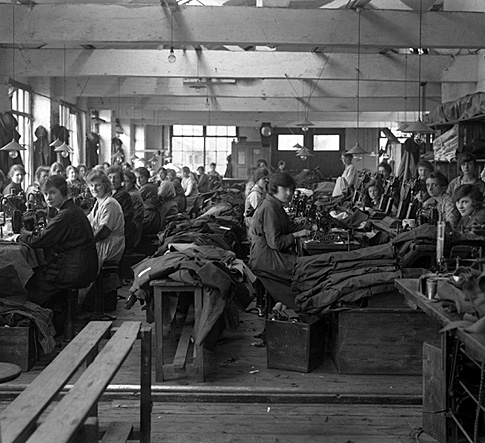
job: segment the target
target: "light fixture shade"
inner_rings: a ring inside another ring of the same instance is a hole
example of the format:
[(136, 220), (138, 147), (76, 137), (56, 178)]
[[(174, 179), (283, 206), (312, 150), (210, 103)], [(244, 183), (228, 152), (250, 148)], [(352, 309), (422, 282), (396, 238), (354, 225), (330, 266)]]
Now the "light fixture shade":
[(49, 146), (57, 148), (58, 147), (62, 145), (64, 143), (58, 138), (56, 138)]
[(306, 147), (302, 147), (302, 146), (298, 144), (294, 146), (297, 147), (298, 145), (298, 150), (295, 155), (302, 158), (303, 159), (305, 159), (310, 156), (314, 156), (313, 155)]
[(62, 144), (54, 149), (54, 152), (65, 152), (70, 153), (73, 151), (71, 147), (64, 142), (62, 142)]
[(25, 150), (26, 148), (18, 143), (17, 141), (13, 140), (10, 141), (10, 142), (5, 145), (1, 148), (0, 149), (2, 151), (18, 151)]
[(308, 130), (308, 128), (314, 126), (314, 123), (310, 121), (309, 121), (307, 117), (304, 117), (303, 119), (295, 123), (295, 126), (298, 127), (302, 128), (302, 130)]
[(436, 131), (427, 125), (423, 123), (419, 118), (416, 122), (412, 123), (403, 130), (402, 131), (402, 132), (411, 133), (435, 133)]
[(400, 122), (398, 127), (397, 130), (401, 132), (405, 132), (405, 129), (411, 124), (408, 122)]
[(368, 154), (370, 153), (360, 146), (359, 142), (357, 142), (355, 146), (350, 149), (346, 151), (346, 154), (351, 154), (355, 155), (364, 154)]
[(121, 125), (120, 120), (119, 118), (115, 118), (115, 125), (114, 129), (116, 134), (120, 134), (118, 135), (124, 134), (124, 131)]

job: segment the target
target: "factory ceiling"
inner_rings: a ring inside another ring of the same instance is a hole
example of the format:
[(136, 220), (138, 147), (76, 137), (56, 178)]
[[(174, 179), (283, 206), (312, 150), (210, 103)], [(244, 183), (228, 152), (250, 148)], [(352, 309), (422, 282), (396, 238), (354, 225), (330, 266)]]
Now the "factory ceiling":
[(361, 126), (390, 126), (404, 120), (415, 120), (418, 110), (427, 111), (443, 101), (480, 90), (485, 80), (485, 69), (482, 50), (485, 44), (485, 6), (481, 0), (299, 0), (22, 0), (15, 2), (3, 0), (0, 4), (0, 80), (6, 81), (14, 75), (16, 80), (28, 82), (32, 79), (51, 78), (53, 96), (86, 109), (111, 109), (118, 118), (141, 120), (154, 124), (199, 124), (255, 126), (267, 121), (278, 127), (290, 127), (305, 116), (320, 127), (355, 126), (357, 109)]

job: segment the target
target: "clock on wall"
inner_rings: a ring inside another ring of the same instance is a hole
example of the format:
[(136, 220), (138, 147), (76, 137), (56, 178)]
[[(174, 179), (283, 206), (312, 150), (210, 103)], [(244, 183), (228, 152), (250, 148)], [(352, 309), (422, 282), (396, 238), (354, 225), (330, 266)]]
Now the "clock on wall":
[(260, 133), (262, 137), (271, 137), (273, 134), (273, 129), (271, 125), (271, 123), (263, 122), (260, 128)]

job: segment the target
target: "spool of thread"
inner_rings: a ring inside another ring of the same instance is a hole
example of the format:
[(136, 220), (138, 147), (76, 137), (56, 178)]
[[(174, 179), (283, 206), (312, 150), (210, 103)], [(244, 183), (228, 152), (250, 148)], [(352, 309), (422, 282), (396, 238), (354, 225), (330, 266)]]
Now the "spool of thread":
[(426, 281), (426, 294), (428, 299), (431, 300), (436, 296), (437, 290), (437, 280), (433, 278), (428, 278)]

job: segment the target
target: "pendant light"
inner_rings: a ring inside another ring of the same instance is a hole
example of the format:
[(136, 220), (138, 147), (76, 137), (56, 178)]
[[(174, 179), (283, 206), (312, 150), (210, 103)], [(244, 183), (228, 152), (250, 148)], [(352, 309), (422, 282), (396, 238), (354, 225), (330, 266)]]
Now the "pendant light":
[[(16, 139), (16, 132), (15, 128), (16, 126), (12, 123), (12, 138), (10, 142), (3, 146), (0, 150), (8, 152), (9, 156), (14, 159), (18, 157), (20, 150), (26, 150), (24, 146), (20, 145)], [(12, 2), (12, 83), (16, 82), (15, 81), (15, 2)]]
[(403, 132), (414, 133), (416, 138), (420, 138), (420, 134), (428, 134), (436, 132), (432, 128), (422, 122), (422, 108), (421, 99), (422, 95), (421, 91), (424, 86), (421, 79), (422, 73), (422, 56), (424, 52), (422, 45), (422, 29), (423, 7), (422, 0), (420, 0), (419, 19), (419, 36), (418, 59), (418, 117), (417, 121), (411, 124), (403, 130)]
[(360, 80), (361, 52), (361, 16), (362, 8), (359, 7), (355, 9), (358, 14), (358, 40), (357, 63), (357, 74), (356, 78), (357, 92), (356, 99), (357, 97), (356, 106), (356, 136), (357, 140), (356, 145), (347, 151), (345, 152), (348, 154), (358, 155), (359, 154), (368, 154), (367, 150), (360, 146), (359, 140), (360, 130)]
[[(67, 118), (63, 116), (65, 121), (64, 120), (65, 125), (61, 130), (58, 136), (58, 140), (63, 142), (55, 148), (54, 151), (60, 153), (62, 157), (67, 158), (72, 151), (72, 149), (66, 142), (67, 138), (68, 140), (69, 132), (67, 126), (66, 120), (69, 121), (70, 117), (70, 109), (64, 105), (62, 105), (68, 109), (68, 113)], [(64, 44), (63, 57), (63, 65), (64, 69), (63, 76), (63, 92), (64, 102), (65, 104), (66, 92), (66, 47)], [(60, 136), (64, 133), (64, 137)]]
[(176, 62), (176, 57), (174, 53), (173, 42), (173, 12), (171, 8), (170, 9), (170, 39), (171, 37), (170, 52), (168, 58), (168, 62), (172, 64)]
[(297, 151), (295, 155), (296, 156), (300, 157), (302, 161), (306, 161), (309, 156), (313, 156), (313, 155), (309, 150), (309, 149), (303, 146), (302, 146), (298, 143), (293, 146)]

